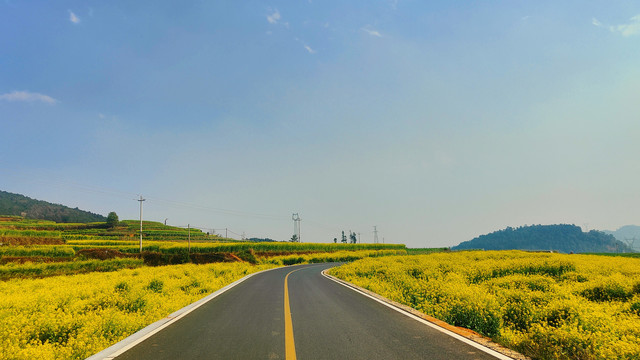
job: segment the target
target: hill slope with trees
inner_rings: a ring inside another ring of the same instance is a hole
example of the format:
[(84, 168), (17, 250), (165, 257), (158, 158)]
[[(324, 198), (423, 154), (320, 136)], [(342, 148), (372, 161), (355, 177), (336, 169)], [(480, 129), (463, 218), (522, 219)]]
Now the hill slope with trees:
[(77, 223), (100, 222), (106, 221), (105, 217), (101, 215), (81, 210), (68, 207), (63, 205), (50, 203), (45, 201), (37, 200), (18, 194), (11, 193), (0, 190), (0, 215), (7, 215), (22, 216), (26, 218), (33, 219), (48, 220), (63, 223)]
[(627, 245), (615, 239), (615, 237), (602, 232), (593, 230), (588, 232), (583, 232), (580, 227), (573, 225), (562, 224), (558, 225), (535, 225), (516, 228), (510, 227), (463, 242), (451, 249), (454, 250), (482, 249), (489, 250), (551, 250), (566, 253), (578, 253), (633, 252)]

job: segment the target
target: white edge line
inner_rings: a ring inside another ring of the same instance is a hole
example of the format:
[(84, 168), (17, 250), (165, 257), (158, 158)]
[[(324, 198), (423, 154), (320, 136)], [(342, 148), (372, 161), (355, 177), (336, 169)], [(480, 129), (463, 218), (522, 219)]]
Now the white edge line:
[(172, 324), (189, 313), (230, 289), (253, 276), (264, 272), (274, 270), (279, 268), (272, 268), (249, 274), (242, 278), (217, 290), (209, 295), (174, 312), (166, 317), (151, 324), (117, 343), (85, 359), (86, 360), (111, 360), (125, 352), (158, 332)]
[(512, 360), (514, 359), (464, 337), (451, 331), (441, 327), (406, 311), (382, 300), (372, 296), (354, 287), (345, 281), (324, 273), (330, 269), (326, 269), (321, 272), (324, 277), (376, 301), (396, 311), (433, 328), (452, 337), (478, 349), (501, 360)]

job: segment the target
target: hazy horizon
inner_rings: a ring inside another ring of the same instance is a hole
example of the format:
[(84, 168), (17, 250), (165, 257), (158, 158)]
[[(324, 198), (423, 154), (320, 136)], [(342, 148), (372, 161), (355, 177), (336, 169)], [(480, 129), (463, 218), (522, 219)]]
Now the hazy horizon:
[(416, 247), (452, 246), (493, 231), (530, 224), (574, 224), (585, 229), (614, 230), (640, 219), (639, 115), (640, 73), (640, 2), (492, 2), (468, 3), (401, 1), (350, 2), (311, 1), (157, 2), (94, 1), (36, 2), (6, 1), (0, 5), (0, 189), (101, 214), (116, 211), (122, 220), (139, 218), (138, 195), (145, 197), (144, 219), (176, 225), (232, 230), (241, 235), (286, 240), (293, 234), (292, 212), (300, 214), (302, 242), (329, 242), (343, 231), (360, 233), (362, 242), (373, 242), (373, 225), (378, 227), (380, 240)]

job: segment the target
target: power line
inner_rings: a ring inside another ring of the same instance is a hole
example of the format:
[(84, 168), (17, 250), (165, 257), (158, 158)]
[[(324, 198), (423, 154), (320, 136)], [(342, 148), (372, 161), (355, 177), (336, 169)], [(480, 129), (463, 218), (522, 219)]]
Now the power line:
[[(53, 177), (43, 178), (37, 174), (30, 174), (24, 171), (7, 167), (0, 167), (6, 171), (5, 173), (25, 180), (30, 182), (43, 183), (49, 185), (68, 187), (79, 191), (102, 194), (126, 199), (130, 199), (130, 197), (139, 195), (138, 193), (123, 191), (115, 189), (90, 185), (82, 184)], [(160, 203), (167, 205), (176, 207), (187, 208), (218, 213), (233, 216), (259, 218), (269, 220), (273, 220), (288, 221), (285, 217), (277, 215), (219, 208), (204, 205), (185, 202), (166, 199), (151, 196), (147, 196), (147, 200)]]
[(164, 199), (155, 197), (148, 197), (148, 199), (153, 201), (167, 204), (171, 206), (182, 207), (213, 212), (220, 213), (227, 215), (242, 217), (249, 217), (265, 219), (270, 220), (285, 220), (285, 218), (277, 215), (265, 214), (242, 211), (232, 210), (219, 208), (203, 205), (184, 202)]

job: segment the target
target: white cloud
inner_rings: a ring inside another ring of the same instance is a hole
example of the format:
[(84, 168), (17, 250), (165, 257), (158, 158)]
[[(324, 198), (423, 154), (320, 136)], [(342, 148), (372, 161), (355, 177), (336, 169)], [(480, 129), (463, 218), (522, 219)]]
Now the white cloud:
[(74, 13), (70, 10), (69, 11), (69, 19), (72, 23), (76, 24), (80, 23), (80, 18)]
[(603, 27), (603, 24), (594, 17), (593, 19), (592, 17), (592, 24), (595, 26), (599, 27)]
[(594, 17), (592, 20), (592, 24), (597, 27), (606, 28), (610, 31), (614, 33), (618, 33), (625, 37), (627, 37), (640, 34), (640, 14), (635, 16), (630, 19), (629, 23), (617, 25), (607, 26)]
[(361, 30), (369, 34), (370, 35), (378, 37), (382, 37), (381, 33), (374, 29), (369, 28), (367, 27), (363, 27), (365, 28), (361, 28)]
[(278, 10), (276, 9), (272, 14), (268, 15), (267, 16), (267, 21), (271, 24), (277, 24), (281, 18), (281, 16)]
[(611, 27), (612, 31), (621, 33), (625, 37), (631, 36), (635, 35), (640, 34), (640, 14), (631, 18), (629, 23), (625, 24), (618, 25), (613, 27)]
[(313, 54), (317, 53), (317, 51), (313, 49), (303, 41), (300, 39), (296, 37), (295, 36), (294, 40), (300, 43), (308, 53)]
[(13, 92), (5, 94), (0, 95), (0, 100), (12, 102), (43, 102), (49, 104), (54, 104), (59, 102), (53, 98), (49, 96), (37, 93), (33, 93), (26, 91), (13, 91)]

